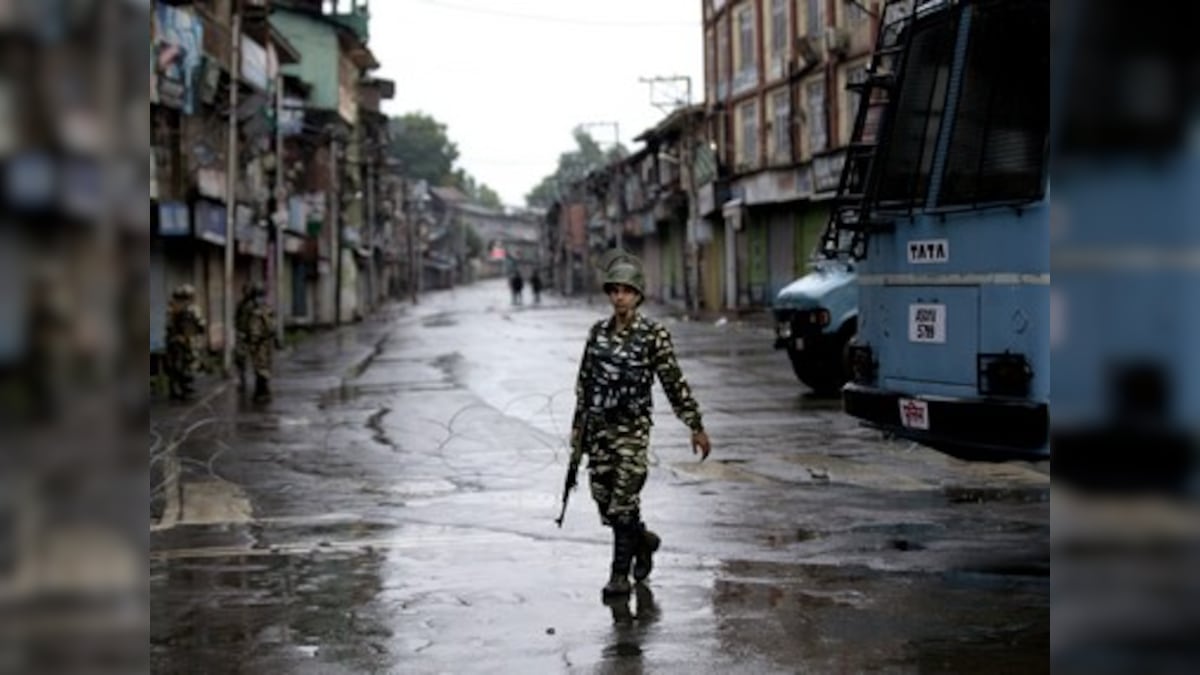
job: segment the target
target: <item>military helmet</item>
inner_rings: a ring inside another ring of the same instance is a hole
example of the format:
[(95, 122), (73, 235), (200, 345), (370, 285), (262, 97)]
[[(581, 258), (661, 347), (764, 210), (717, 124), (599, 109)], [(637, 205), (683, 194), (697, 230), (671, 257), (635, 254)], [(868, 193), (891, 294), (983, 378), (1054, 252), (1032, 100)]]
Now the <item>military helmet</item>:
[(645, 281), (641, 262), (637, 257), (625, 251), (615, 249), (607, 254), (602, 260), (601, 267), (604, 273), (603, 286), (607, 293), (610, 285), (619, 284), (631, 287), (644, 298), (645, 294)]
[(265, 291), (261, 282), (254, 281), (249, 283), (245, 286), (244, 293), (247, 297), (260, 297), (264, 295)]
[(173, 293), (174, 297), (182, 299), (187, 299), (195, 297), (195, 288), (190, 284), (186, 283), (178, 286)]

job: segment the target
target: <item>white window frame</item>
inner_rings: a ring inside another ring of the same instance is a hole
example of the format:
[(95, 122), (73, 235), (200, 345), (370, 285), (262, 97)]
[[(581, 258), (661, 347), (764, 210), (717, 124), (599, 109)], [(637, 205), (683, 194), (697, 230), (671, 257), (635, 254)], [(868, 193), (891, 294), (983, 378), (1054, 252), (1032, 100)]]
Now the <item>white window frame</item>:
[[(770, 160), (772, 164), (786, 163), (791, 160), (792, 135), (791, 130), (792, 106), (790, 89), (786, 88), (774, 92), (769, 96), (771, 115), (771, 135)], [(782, 101), (783, 107), (779, 106)]]
[(758, 167), (758, 109), (757, 100), (753, 99), (738, 105), (736, 118), (738, 142), (736, 161), (737, 166), (752, 169)]
[(800, 0), (804, 5), (804, 11), (802, 15), (804, 18), (804, 36), (809, 37), (822, 37), (824, 33), (825, 23), (825, 0)]
[(758, 69), (756, 35), (757, 31), (755, 6), (754, 2), (747, 2), (733, 9), (734, 45), (735, 49), (734, 60), (733, 94), (740, 93), (758, 84)]
[[(828, 115), (824, 78), (807, 81), (804, 86), (806, 127), (806, 140), (810, 156), (824, 151), (829, 148)], [(819, 94), (819, 106), (813, 95), (815, 93)]]
[[(849, 28), (855, 28), (862, 24), (870, 15), (864, 9), (854, 2), (850, 2), (846, 0), (838, 0), (838, 4), (842, 7), (841, 13), (841, 17), (843, 21), (842, 25)], [(858, 0), (864, 5), (869, 5), (871, 0)]]
[(769, 0), (770, 18), (766, 24), (769, 28), (769, 41), (767, 45), (768, 54), (767, 63), (767, 80), (773, 80), (782, 76), (785, 71), (785, 65), (788, 54), (788, 48), (790, 27), (789, 18), (789, 8), (792, 0)]
[(849, 89), (849, 84), (866, 81), (868, 60), (859, 62), (846, 66), (844, 72), (844, 84), (843, 89), (845, 93), (844, 118), (842, 126), (844, 142), (848, 143), (853, 132), (853, 126), (856, 118), (858, 106), (862, 104), (865, 93), (861, 90), (853, 90)]
[(717, 71), (716, 76), (717, 98), (723, 100), (729, 93), (729, 80), (727, 75), (730, 71), (733, 58), (732, 45), (729, 29), (729, 15), (724, 15), (718, 19), (717, 28), (716, 46), (717, 51), (716, 66)]

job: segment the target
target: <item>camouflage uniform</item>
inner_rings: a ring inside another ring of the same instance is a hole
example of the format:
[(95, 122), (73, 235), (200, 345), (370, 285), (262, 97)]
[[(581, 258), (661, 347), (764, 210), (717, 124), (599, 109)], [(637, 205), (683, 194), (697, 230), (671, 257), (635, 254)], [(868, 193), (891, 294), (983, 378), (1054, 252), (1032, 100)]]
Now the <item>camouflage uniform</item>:
[(167, 348), (165, 368), (168, 379), (170, 394), (173, 398), (183, 398), (193, 393), (192, 384), (199, 360), (200, 342), (205, 332), (205, 322), (193, 300), (195, 291), (186, 284), (176, 289), (167, 312), (166, 328)]
[(245, 294), (237, 308), (235, 318), (236, 340), (235, 361), (239, 376), (239, 387), (245, 389), (245, 370), (248, 363), (252, 367), (255, 375), (255, 396), (259, 398), (270, 397), (270, 383), (274, 341), (274, 323), (273, 312), (262, 300), (263, 294), (261, 288), (253, 285)]
[(670, 334), (663, 326), (639, 314), (626, 329), (614, 333), (614, 318), (604, 319), (591, 327), (576, 386), (577, 402), (573, 428), (580, 430), (587, 456), (590, 488), (603, 524), (610, 526), (638, 526), (640, 522), (640, 491), (645, 482), (648, 468), (647, 454), (650, 435), (653, 379), (657, 375), (677, 417), (696, 433), (703, 430), (701, 414), (676, 360)]

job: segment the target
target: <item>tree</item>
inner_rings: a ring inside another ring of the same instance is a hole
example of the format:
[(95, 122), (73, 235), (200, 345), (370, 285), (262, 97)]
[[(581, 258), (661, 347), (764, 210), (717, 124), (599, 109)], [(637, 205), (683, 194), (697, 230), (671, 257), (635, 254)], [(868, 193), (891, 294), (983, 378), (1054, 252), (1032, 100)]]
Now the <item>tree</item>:
[(449, 140), (446, 126), (427, 114), (418, 111), (389, 119), (390, 143), (390, 154), (401, 161), (405, 175), (413, 179), (424, 179), (431, 185), (447, 185), (452, 178), (453, 166), (459, 155), (456, 144)]
[(498, 194), (484, 183), (478, 181), (463, 169), (459, 168), (454, 173), (451, 184), (458, 188), (473, 201), (487, 207), (499, 210), (503, 209), (503, 204)]
[(463, 169), (454, 166), (459, 156), (457, 145), (449, 139), (446, 125), (427, 114), (418, 111), (391, 118), (389, 122), (391, 155), (401, 161), (404, 174), (411, 179), (422, 179), (432, 186), (455, 186), (475, 202), (494, 209), (502, 209), (503, 205), (498, 194), (484, 183), (478, 181)]
[(624, 146), (618, 144), (606, 152), (599, 145), (583, 128), (575, 128), (573, 135), (577, 149), (560, 154), (555, 172), (543, 178), (524, 198), (528, 207), (547, 208), (561, 196), (561, 191), (570, 185), (583, 179), (590, 172), (628, 155)]

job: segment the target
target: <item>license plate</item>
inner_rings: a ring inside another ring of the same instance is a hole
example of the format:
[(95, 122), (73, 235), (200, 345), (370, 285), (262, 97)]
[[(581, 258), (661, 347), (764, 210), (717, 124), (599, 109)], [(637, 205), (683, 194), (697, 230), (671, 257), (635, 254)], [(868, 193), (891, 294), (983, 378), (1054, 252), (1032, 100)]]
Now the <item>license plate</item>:
[(930, 427), (929, 420), (928, 403), (924, 401), (904, 398), (900, 398), (899, 402), (900, 422), (906, 428), (921, 430), (928, 430)]
[(795, 339), (795, 351), (804, 351), (804, 338), (799, 337)]

